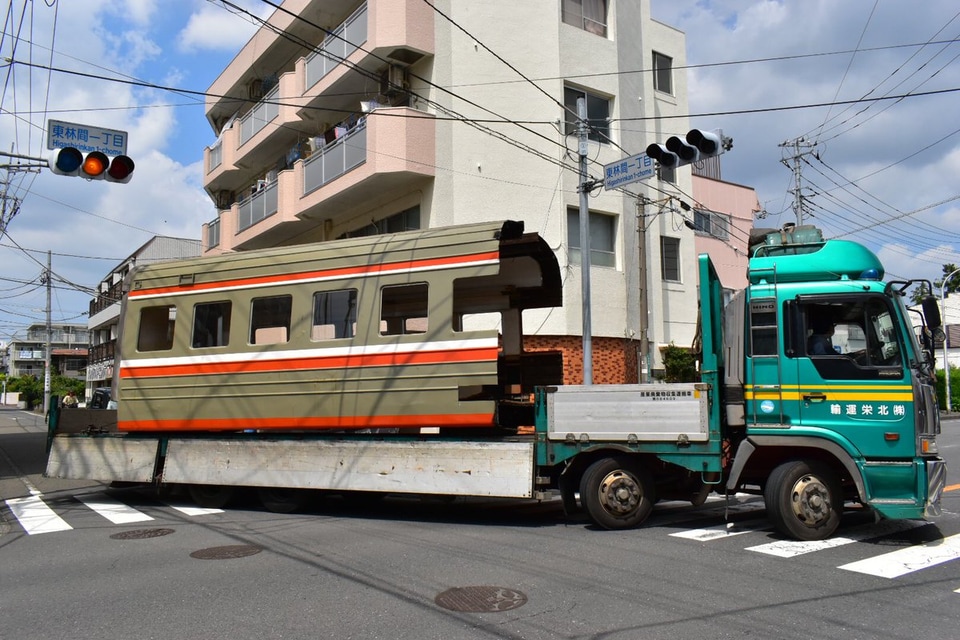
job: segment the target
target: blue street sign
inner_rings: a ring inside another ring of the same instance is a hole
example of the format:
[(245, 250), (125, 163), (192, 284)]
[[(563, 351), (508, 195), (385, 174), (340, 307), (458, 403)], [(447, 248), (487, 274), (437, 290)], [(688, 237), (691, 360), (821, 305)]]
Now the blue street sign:
[(641, 153), (604, 166), (604, 188), (610, 190), (638, 181), (650, 178), (655, 175), (655, 163), (646, 153)]

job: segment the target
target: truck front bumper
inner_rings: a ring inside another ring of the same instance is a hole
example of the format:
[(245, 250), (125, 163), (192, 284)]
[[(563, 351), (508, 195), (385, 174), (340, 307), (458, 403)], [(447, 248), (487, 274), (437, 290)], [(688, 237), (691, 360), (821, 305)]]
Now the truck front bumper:
[(943, 459), (937, 458), (925, 460), (926, 467), (927, 485), (927, 498), (924, 511), (924, 518), (930, 518), (937, 517), (942, 514), (942, 510), (940, 502), (941, 495), (946, 485), (946, 478), (947, 468), (946, 463)]

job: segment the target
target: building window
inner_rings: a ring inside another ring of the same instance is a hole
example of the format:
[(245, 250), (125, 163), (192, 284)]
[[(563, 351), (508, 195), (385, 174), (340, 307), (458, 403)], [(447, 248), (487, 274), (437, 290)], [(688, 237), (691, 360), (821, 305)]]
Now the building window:
[(562, 18), (563, 22), (601, 36), (606, 36), (606, 26), (607, 0), (562, 0), (561, 7)]
[(657, 52), (653, 52), (653, 69), (654, 89), (660, 92), (673, 95), (672, 76), (672, 58)]
[[(616, 220), (614, 216), (599, 213), (589, 212), (590, 256), (591, 266), (598, 266), (616, 268), (616, 263), (615, 243), (616, 239)], [(567, 216), (569, 257), (569, 263), (580, 263), (581, 252), (579, 222), (579, 212), (578, 208), (570, 207)]]
[(694, 209), (694, 223), (696, 234), (706, 236), (724, 240), (728, 239), (729, 235), (730, 218), (727, 215), (715, 212)]
[(394, 233), (417, 230), (421, 229), (420, 220), (420, 207), (418, 205), (401, 212), (368, 224), (358, 229), (344, 233), (337, 238), (367, 237), (389, 233)]
[(565, 123), (565, 135), (572, 135), (576, 133), (578, 113), (577, 102), (579, 98), (586, 98), (587, 122), (589, 126), (588, 139), (600, 142), (609, 142), (609, 129), (610, 103), (609, 99), (589, 93), (585, 91), (569, 87), (564, 87)]
[(661, 256), (661, 274), (662, 280), (667, 281), (680, 282), (680, 239), (666, 236), (661, 236), (660, 240)]

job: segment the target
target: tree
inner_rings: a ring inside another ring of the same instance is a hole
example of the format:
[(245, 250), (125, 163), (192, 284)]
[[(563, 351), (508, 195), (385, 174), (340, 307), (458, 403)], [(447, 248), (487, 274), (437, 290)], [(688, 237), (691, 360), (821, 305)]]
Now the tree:
[[(949, 263), (942, 265), (942, 278), (938, 280), (934, 281), (934, 286), (942, 292), (944, 291), (944, 282), (948, 276), (958, 270), (957, 264)], [(960, 273), (958, 273), (948, 281), (947, 280), (945, 290), (946, 294), (955, 293), (960, 292)]]
[(662, 354), (665, 374), (664, 379), (665, 382), (692, 382), (697, 380), (696, 361), (695, 357), (691, 350), (686, 348), (675, 346), (672, 342), (670, 345), (662, 348)]

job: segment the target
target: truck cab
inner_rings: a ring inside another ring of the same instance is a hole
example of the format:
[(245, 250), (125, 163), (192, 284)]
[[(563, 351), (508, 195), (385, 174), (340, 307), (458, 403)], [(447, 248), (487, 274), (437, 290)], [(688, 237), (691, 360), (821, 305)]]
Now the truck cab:
[(939, 514), (939, 497), (945, 483), (945, 465), (937, 455), (936, 435), (940, 432), (930, 357), (919, 344), (903, 299), (908, 283), (884, 283), (880, 259), (860, 244), (839, 240), (825, 241), (814, 227), (802, 227), (769, 234), (753, 253), (748, 270), (749, 286), (736, 297), (728, 312), (727, 332), (742, 334), (742, 341), (727, 340), (742, 351), (742, 357), (727, 357), (726, 390), (741, 388), (744, 394), (728, 393), (727, 420), (732, 434), (741, 442), (727, 487), (751, 485), (762, 487), (768, 507), (780, 529), (798, 537), (821, 537), (824, 529), (835, 530), (844, 501), (862, 502), (886, 517), (917, 518)]

